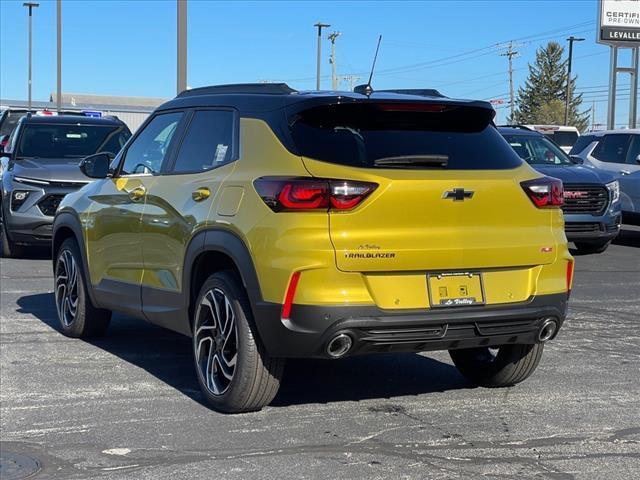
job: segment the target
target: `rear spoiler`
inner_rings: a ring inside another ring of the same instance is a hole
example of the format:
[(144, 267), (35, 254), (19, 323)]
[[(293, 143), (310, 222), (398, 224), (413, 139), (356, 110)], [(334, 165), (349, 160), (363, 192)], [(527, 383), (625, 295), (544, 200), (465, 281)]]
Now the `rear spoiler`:
[(297, 103), (286, 109), (287, 123), (290, 129), (299, 121), (308, 122), (319, 125), (344, 125), (361, 124), (378, 125), (383, 124), (391, 126), (400, 125), (404, 128), (424, 128), (436, 131), (463, 131), (470, 132), (482, 130), (493, 123), (495, 111), (488, 102), (458, 100), (424, 97), (419, 99), (406, 97), (392, 98), (388, 96), (377, 99), (373, 95), (365, 99), (349, 97), (331, 98), (313, 98), (308, 101)]

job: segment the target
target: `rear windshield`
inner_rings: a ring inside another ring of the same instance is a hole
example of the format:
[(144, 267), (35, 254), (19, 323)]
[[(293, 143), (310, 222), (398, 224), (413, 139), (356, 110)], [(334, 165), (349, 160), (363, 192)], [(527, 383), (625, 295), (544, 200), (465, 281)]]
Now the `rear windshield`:
[(425, 168), (478, 170), (489, 169), (510, 169), (521, 165), (522, 161), (509, 146), (491, 123), (493, 112), (485, 108), (419, 104), (399, 104), (356, 103), (316, 107), (298, 114), (290, 120), (291, 135), (300, 155), (314, 159), (347, 166), (371, 168)]
[(100, 152), (108, 152), (117, 154), (130, 136), (129, 131), (123, 126), (87, 125), (41, 124), (24, 125), (15, 156), (21, 158), (66, 158), (83, 157)]
[(578, 139), (579, 137), (578, 133), (571, 131), (556, 131), (552, 133), (542, 132), (544, 133), (552, 138), (554, 142), (563, 147), (572, 147)]

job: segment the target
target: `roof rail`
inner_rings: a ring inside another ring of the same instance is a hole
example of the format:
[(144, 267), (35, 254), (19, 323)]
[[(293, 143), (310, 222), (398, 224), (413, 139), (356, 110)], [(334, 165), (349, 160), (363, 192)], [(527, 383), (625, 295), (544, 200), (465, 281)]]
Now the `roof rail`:
[(378, 92), (394, 93), (401, 94), (421, 96), (447, 98), (445, 95), (441, 94), (438, 90), (434, 89), (386, 89), (384, 90), (379, 90)]
[(297, 90), (292, 89), (285, 83), (247, 83), (243, 84), (232, 84), (208, 86), (195, 88), (184, 91), (177, 95), (177, 98), (181, 98), (193, 96), (223, 94), (256, 94), (279, 95), (287, 95), (293, 93), (297, 93)]

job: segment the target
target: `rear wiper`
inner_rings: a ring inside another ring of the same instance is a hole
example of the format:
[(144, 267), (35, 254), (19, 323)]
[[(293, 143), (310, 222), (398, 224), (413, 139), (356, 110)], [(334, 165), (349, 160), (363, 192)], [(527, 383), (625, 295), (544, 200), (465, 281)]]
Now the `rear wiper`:
[(431, 155), (410, 155), (390, 157), (381, 158), (374, 161), (374, 166), (387, 166), (391, 167), (412, 166), (424, 166), (445, 168), (448, 163), (449, 155), (433, 154)]

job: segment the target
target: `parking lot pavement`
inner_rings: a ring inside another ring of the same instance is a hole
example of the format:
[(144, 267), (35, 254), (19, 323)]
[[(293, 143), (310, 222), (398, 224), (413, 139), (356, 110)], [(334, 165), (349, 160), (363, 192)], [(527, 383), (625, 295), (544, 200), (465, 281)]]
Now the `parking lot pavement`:
[(183, 479), (206, 478), (248, 479), (257, 478), (463, 478), (600, 478), (629, 480), (640, 476), (640, 228), (628, 228), (605, 254), (578, 257), (569, 318), (558, 339), (547, 345), (544, 358), (533, 377), (513, 389), (472, 388), (454, 369), (446, 353), (369, 356), (335, 361), (297, 361), (288, 363), (283, 386), (273, 405), (258, 413), (228, 416), (207, 409), (198, 390), (187, 338), (138, 321), (116, 316), (107, 338), (89, 342), (66, 338), (59, 333), (55, 320), (50, 259), (1, 259), (0, 385), (2, 454), (19, 453), (36, 458), (43, 469), (36, 478)]

